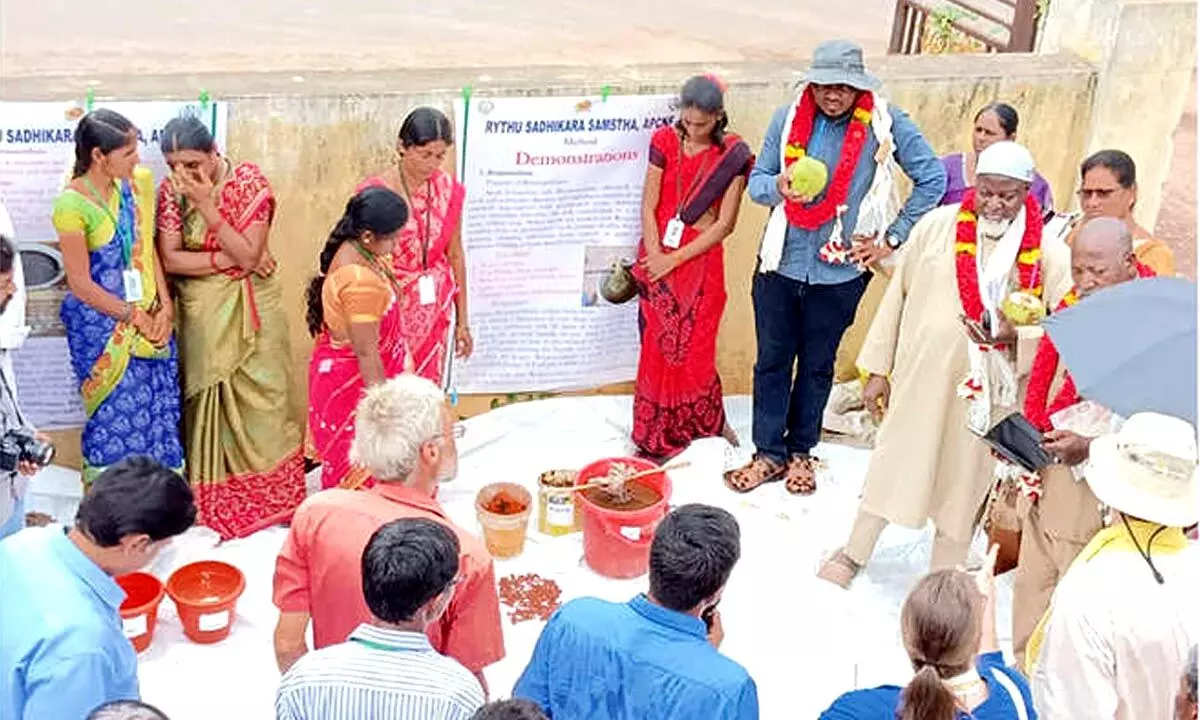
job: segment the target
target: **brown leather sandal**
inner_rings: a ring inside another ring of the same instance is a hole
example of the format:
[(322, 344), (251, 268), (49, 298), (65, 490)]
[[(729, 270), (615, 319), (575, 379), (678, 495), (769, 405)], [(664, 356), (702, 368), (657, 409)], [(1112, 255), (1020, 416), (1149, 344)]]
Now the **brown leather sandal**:
[(762, 456), (755, 456), (749, 464), (740, 468), (728, 471), (723, 475), (725, 485), (734, 492), (747, 493), (767, 483), (780, 480), (785, 472), (785, 468)]
[(819, 464), (818, 460), (811, 456), (795, 455), (789, 461), (786, 468), (785, 488), (790, 494), (805, 496), (815, 493), (817, 486), (816, 475)]

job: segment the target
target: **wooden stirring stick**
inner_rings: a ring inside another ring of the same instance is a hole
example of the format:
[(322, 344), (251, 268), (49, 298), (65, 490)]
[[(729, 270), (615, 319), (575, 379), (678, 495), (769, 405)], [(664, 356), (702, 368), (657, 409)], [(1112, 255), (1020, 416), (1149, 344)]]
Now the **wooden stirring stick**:
[[(664, 472), (686, 468), (690, 466), (691, 462), (682, 462), (671, 465), (637, 472), (624, 478), (621, 482), (624, 483), (637, 479)], [(610, 487), (616, 483), (606, 480), (594, 480), (586, 484), (573, 486), (568, 488), (547, 488), (555, 491), (560, 490), (564, 492), (571, 492), (584, 490), (599, 487)]]

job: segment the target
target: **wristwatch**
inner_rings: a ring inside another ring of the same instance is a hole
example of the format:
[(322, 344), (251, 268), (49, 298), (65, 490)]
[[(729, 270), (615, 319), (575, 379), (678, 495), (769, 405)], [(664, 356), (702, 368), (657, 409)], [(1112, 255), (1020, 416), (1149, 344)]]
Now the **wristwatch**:
[(902, 243), (902, 240), (898, 237), (894, 235), (888, 235), (886, 238), (886, 244), (893, 250), (898, 250)]

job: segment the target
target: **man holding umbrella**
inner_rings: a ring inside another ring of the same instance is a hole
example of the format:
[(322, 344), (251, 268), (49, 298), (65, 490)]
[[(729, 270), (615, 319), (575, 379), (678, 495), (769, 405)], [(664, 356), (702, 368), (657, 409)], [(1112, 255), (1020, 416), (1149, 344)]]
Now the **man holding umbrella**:
[[(1018, 666), (1023, 663), (1027, 641), (1048, 606), (1054, 588), (1080, 551), (1103, 526), (1098, 500), (1080, 476), (1093, 438), (1067, 428), (1060, 417), (1095, 405), (1085, 404), (1050, 338), (1043, 335), (1032, 366), (1024, 408), (1025, 417), (1046, 436), (1044, 447), (1057, 461), (1041, 471), (1035, 481), (1021, 484), (1021, 544), (1015, 579), (1013, 606), (1013, 644)], [(1123, 221), (1112, 218), (1097, 218), (1084, 224), (1071, 248), (1073, 288), (1064, 297), (1057, 310), (1064, 310), (1095, 291), (1141, 277), (1154, 276), (1153, 271), (1135, 259), (1131, 231)]]

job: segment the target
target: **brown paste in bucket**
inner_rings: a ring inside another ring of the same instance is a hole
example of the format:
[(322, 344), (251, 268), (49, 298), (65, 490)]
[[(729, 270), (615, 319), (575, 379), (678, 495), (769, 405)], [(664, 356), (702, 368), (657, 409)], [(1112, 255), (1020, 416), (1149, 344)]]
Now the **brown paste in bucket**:
[(582, 491), (588, 501), (603, 509), (622, 511), (636, 511), (648, 508), (656, 504), (662, 500), (662, 494), (655, 489), (637, 480), (625, 482), (625, 494), (629, 498), (622, 502), (604, 487), (590, 488)]

